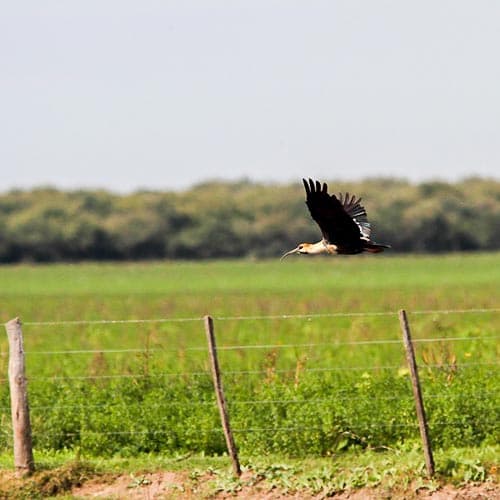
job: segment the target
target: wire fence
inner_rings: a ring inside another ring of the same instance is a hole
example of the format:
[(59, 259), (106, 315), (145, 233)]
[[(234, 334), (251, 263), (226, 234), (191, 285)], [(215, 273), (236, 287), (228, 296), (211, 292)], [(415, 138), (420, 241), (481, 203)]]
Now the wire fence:
[[(370, 397), (356, 397), (339, 395), (334, 398), (329, 398), (287, 399), (276, 399), (260, 400), (256, 399), (248, 400), (230, 400), (229, 405), (282, 405), (321, 404), (336, 401), (369, 401)], [(156, 403), (152, 404), (151, 407), (158, 408), (166, 408), (179, 405), (200, 406), (204, 407), (216, 405), (216, 399), (208, 401), (195, 401), (179, 402), (175, 401)], [(44, 410), (77, 409), (81, 409), (83, 405), (79, 404), (71, 405), (41, 405), (30, 406), (30, 410), (35, 411)], [(118, 407), (124, 404), (123, 402), (111, 402), (96, 404), (85, 404), (85, 408), (103, 408)], [(498, 394), (493, 391), (486, 391), (472, 395), (469, 397), (478, 401)], [(457, 397), (457, 394), (425, 394), (425, 399), (447, 399)], [(400, 400), (402, 396), (379, 396), (377, 399), (384, 401), (389, 401)], [(0, 411), (9, 411), (10, 407), (0, 407)], [(404, 397), (408, 401), (413, 401), (411, 395)]]
[[(380, 339), (382, 340), (362, 341), (311, 343), (271, 344), (262, 344), (222, 345), (217, 348), (221, 351), (261, 349), (274, 349), (305, 348), (349, 346), (401, 344), (401, 340), (391, 339)], [(70, 350), (44, 351), (26, 351), (25, 353), (31, 355), (76, 355), (81, 354), (110, 353), (159, 353), (185, 351), (206, 351), (206, 346), (199, 346), (195, 347), (185, 347), (174, 349), (144, 348), (124, 349), (92, 349)], [(442, 342), (465, 341), (487, 341), (500, 339), (500, 336), (472, 337), (450, 337), (432, 338), (414, 339), (413, 343), (427, 343)]]
[[(259, 397), (245, 398), (231, 397), (228, 402), (229, 408), (271, 407), (307, 406), (311, 411), (325, 404), (344, 402), (369, 404), (375, 396), (369, 393), (358, 395), (341, 391), (328, 393), (328, 397), (319, 397), (315, 394), (303, 398), (277, 397), (263, 398)], [(284, 368), (273, 366), (267, 368), (236, 370), (226, 365), (221, 373), (227, 381), (232, 377), (291, 375), (334, 373), (399, 371), (407, 369), (405, 364), (383, 364), (315, 367), (307, 366)], [(365, 346), (403, 345), (400, 338), (384, 338), (367, 340), (344, 340), (334, 339), (328, 342), (246, 343), (240, 342), (232, 344), (227, 340), (217, 347), (218, 351), (245, 351), (294, 349), (300, 351), (313, 349), (320, 352), (329, 347), (346, 347), (354, 349)], [(186, 378), (212, 377), (208, 370), (180, 370), (145, 373), (104, 373), (77, 375), (28, 376), (29, 383), (92, 381), (156, 379), (182, 377)], [(207, 352), (207, 346), (182, 346), (175, 348), (150, 347), (132, 348), (104, 348), (45, 350), (27, 350), (28, 362), (31, 357), (56, 356), (72, 357), (78, 355), (115, 354), (128, 355), (197, 352)], [(127, 325), (202, 322), (204, 317), (172, 318), (48, 321), (28, 321), (22, 323), (27, 329), (28, 348), (32, 337), (32, 327), (68, 327), (100, 325)], [(377, 312), (259, 315), (247, 316), (226, 316), (214, 317), (214, 321), (253, 321), (312, 320), (330, 318), (397, 317), (395, 310)], [(34, 404), (31, 409), (36, 417), (43, 420), (48, 413), (56, 411), (70, 411), (100, 412), (125, 405), (122, 401), (95, 402), (91, 400), (82, 400), (80, 404)], [(253, 425), (250, 411), (247, 425), (233, 428), (233, 432), (240, 434), (299, 432), (324, 432), (332, 423), (331, 418), (321, 426), (280, 424), (279, 418), (273, 426)], [(99, 427), (82, 429), (78, 432), (50, 430), (43, 431), (45, 436), (78, 437), (88, 432), (104, 436), (167, 435), (172, 432), (163, 428), (143, 430), (110, 430)], [(420, 369), (461, 371), (487, 367), (494, 371), (500, 364), (498, 359), (483, 361), (451, 361), (447, 359), (442, 362), (425, 362), (420, 365)], [(494, 346), (493, 342), (500, 339), (500, 335), (475, 335), (461, 335), (415, 338), (412, 343), (421, 344), (486, 343)], [(188, 406), (203, 409), (216, 407), (216, 401), (212, 394), (211, 400), (191, 400), (151, 402), (140, 410), (164, 409)], [(417, 429), (418, 422), (385, 421), (357, 422), (352, 420), (352, 429)], [(443, 309), (412, 311), (408, 315), (496, 314), (500, 312), (500, 308), (474, 308), (470, 309)], [(431, 429), (442, 426), (469, 427), (479, 420), (464, 418), (462, 414), (460, 419), (452, 418), (437, 418), (430, 423)], [(404, 400), (410, 405), (413, 398), (409, 392), (404, 395), (376, 394), (377, 404), (390, 404)], [(438, 394), (424, 391), (424, 400), (443, 402), (462, 398), (460, 394), (443, 391)], [(498, 391), (484, 390), (467, 394), (467, 400), (478, 402), (499, 398)], [(494, 428), (499, 426), (499, 419), (489, 419), (487, 415), (480, 423)], [(204, 427), (202, 432), (221, 433), (221, 427)], [(0, 412), (9, 410), (10, 406), (3, 406)], [(105, 366), (102, 370), (110, 370), (110, 366)], [(13, 436), (4, 430), (4, 435)]]
[[(272, 320), (311, 319), (325, 318), (356, 317), (397, 316), (398, 311), (369, 311), (367, 312), (348, 312), (326, 313), (296, 314), (257, 315), (227, 316), (213, 316), (214, 321), (249, 321)], [(65, 326), (88, 325), (98, 325), (164, 323), (202, 322), (204, 317), (185, 317), (177, 318), (167, 317), (165, 318), (133, 319), (109, 319), (87, 320), (69, 320), (47, 321), (25, 321), (22, 325), (29, 326)], [(418, 310), (409, 312), (410, 315), (429, 315), (467, 314), (500, 313), (500, 308), (470, 308), (468, 309), (452, 309)]]
[[(34, 376), (27, 377), (29, 381), (60, 381), (83, 380), (107, 380), (125, 378), (131, 379), (152, 378), (175, 377), (211, 377), (210, 371), (181, 371), (179, 372), (165, 372), (142, 374), (133, 374), (129, 373), (102, 375), (79, 375), (75, 376), (69, 375), (61, 376), (59, 375), (38, 377)], [(364, 371), (362, 372), (389, 370), (400, 370), (406, 368), (401, 365), (380, 365), (376, 366), (333, 367), (315, 368), (301, 368), (301, 373), (318, 373)], [(478, 367), (494, 367), (500, 365), (500, 361), (493, 361), (489, 362), (451, 363), (426, 363), (420, 367), (430, 369), (434, 368), (445, 369), (466, 369)], [(264, 375), (269, 374), (269, 370), (228, 370), (223, 372), (224, 376)], [(272, 373), (279, 374), (292, 374), (296, 373), (296, 369), (274, 369)], [(0, 378), (0, 382), (6, 382), (8, 378)]]
[[(367, 396), (361, 397), (346, 396), (339, 392), (335, 397), (323, 398), (291, 399), (274, 399), (260, 400), (256, 399), (248, 400), (232, 400), (227, 403), (231, 406), (242, 405), (284, 405), (321, 404), (336, 401), (369, 401), (371, 398)], [(208, 401), (185, 401), (181, 402), (175, 401), (156, 403), (150, 405), (155, 408), (166, 408), (174, 406), (211, 406), (215, 407), (217, 403), (215, 399)], [(53, 405), (31, 406), (30, 409), (36, 411), (40, 410), (81, 409), (82, 405)], [(85, 408), (103, 408), (118, 407), (124, 404), (123, 402), (114, 402), (110, 402), (97, 404), (85, 404)], [(470, 399), (477, 400), (498, 396), (498, 393), (494, 391), (483, 391), (482, 393), (478, 393), (468, 396)], [(452, 398), (461, 397), (456, 394), (424, 394), (425, 399), (429, 399), (444, 400)], [(383, 401), (391, 401), (400, 400), (402, 396), (378, 396), (377, 399)], [(404, 398), (408, 401), (413, 401), (412, 395), (408, 395)], [(0, 407), (0, 411), (8, 411), (11, 407)]]
[[(270, 433), (293, 432), (324, 432), (329, 426), (327, 423), (324, 427), (316, 426), (299, 426), (277, 427), (259, 427), (231, 428), (234, 433)], [(371, 422), (371, 423), (358, 424), (354, 426), (359, 430), (381, 429), (392, 428), (410, 428), (414, 429), (418, 428), (418, 423), (401, 423)], [(121, 435), (157, 435), (155, 434), (166, 435), (173, 433), (166, 429), (149, 429), (139, 431), (135, 430), (125, 431), (105, 431), (99, 432), (91, 431), (94, 433), (106, 436)], [(447, 426), (462, 427), (467, 427), (478, 422), (474, 421), (468, 423), (461, 420), (440, 420), (433, 423), (432, 426), (437, 427)], [(82, 433), (70, 432), (65, 433), (55, 432), (48, 432), (49, 436), (71, 437), (79, 437)], [(223, 429), (219, 427), (212, 427), (214, 428), (205, 429), (204, 432), (213, 433), (223, 433)], [(488, 421), (489, 424), (498, 424), (498, 422)], [(348, 434), (349, 430), (343, 433)]]

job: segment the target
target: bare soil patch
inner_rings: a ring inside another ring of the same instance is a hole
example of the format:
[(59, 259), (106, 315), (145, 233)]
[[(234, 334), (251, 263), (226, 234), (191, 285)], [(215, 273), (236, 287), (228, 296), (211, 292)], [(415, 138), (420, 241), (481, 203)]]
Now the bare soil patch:
[[(325, 498), (325, 493), (312, 494), (305, 491), (288, 491), (284, 489), (274, 487), (264, 481), (251, 485), (244, 485), (232, 491), (222, 491), (217, 489), (212, 476), (208, 475), (191, 480), (188, 473), (171, 472), (161, 471), (138, 476), (124, 475), (92, 479), (79, 487), (73, 488), (72, 494), (78, 498), (133, 499), (172, 499), (227, 498), (272, 500), (283, 499), (318, 499)], [(470, 484), (462, 486), (444, 485), (433, 491), (426, 489), (416, 489), (411, 486), (404, 490), (398, 489), (392, 490), (380, 488), (373, 489), (365, 488), (337, 493), (332, 497), (341, 500), (347, 499), (354, 500), (405, 499), (462, 500), (500, 500), (500, 485), (487, 482), (476, 484)], [(243, 483), (248, 479), (243, 476)]]
[(339, 500), (420, 499), (447, 500), (500, 500), (500, 486), (497, 482), (471, 483), (460, 486), (435, 482), (421, 483), (411, 483), (404, 487), (400, 486), (352, 489), (344, 491), (325, 490), (314, 493), (306, 489), (287, 489), (281, 484), (277, 485), (249, 471), (244, 472), (241, 478), (237, 481), (228, 476), (223, 476), (207, 471), (200, 474), (194, 474), (190, 471), (163, 471), (129, 474), (98, 473), (80, 465), (69, 464), (63, 467), (49, 471), (42, 471), (23, 479), (16, 478), (12, 471), (0, 471), (0, 499), (52, 498), (63, 495), (78, 499), (97, 498), (112, 500), (129, 499), (133, 500), (176, 499), (201, 499), (206, 498), (227, 499), (231, 498), (272, 500), (279, 499), (321, 499), (331, 496)]

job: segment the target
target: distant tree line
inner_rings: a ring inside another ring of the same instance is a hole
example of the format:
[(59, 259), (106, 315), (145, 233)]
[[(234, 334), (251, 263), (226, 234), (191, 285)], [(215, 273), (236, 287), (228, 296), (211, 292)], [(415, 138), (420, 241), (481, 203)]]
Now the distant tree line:
[[(316, 241), (320, 236), (318, 228), (311, 220), (304, 202), (304, 191), (299, 179), (294, 185), (258, 184), (245, 181), (232, 183), (218, 182), (203, 183), (183, 192), (162, 192), (144, 191), (123, 195), (100, 190), (63, 191), (50, 188), (40, 188), (27, 191), (16, 190), (0, 195), (0, 262), (41, 261), (150, 259), (195, 259), (251, 256), (260, 257), (276, 257), (302, 241)], [(347, 191), (362, 197), (372, 225), (374, 240), (391, 243), (394, 252), (434, 252), (493, 250), (500, 249), (500, 182), (487, 179), (472, 178), (455, 183), (429, 182), (414, 184), (402, 180), (376, 179), (352, 183), (328, 182), (332, 192)]]

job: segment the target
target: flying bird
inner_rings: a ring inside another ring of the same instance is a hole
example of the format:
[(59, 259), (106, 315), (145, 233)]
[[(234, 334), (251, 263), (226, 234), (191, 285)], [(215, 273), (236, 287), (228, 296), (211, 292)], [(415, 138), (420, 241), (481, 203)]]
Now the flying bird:
[(313, 219), (320, 227), (323, 237), (318, 243), (301, 243), (294, 249), (284, 254), (282, 259), (291, 254), (318, 254), (322, 253), (335, 254), (356, 254), (364, 252), (375, 253), (381, 252), (386, 248), (390, 248), (389, 245), (375, 243), (370, 239), (371, 229), (367, 216), (365, 208), (360, 204), (361, 198), (356, 199), (356, 195), (351, 196), (347, 193), (337, 196), (328, 194), (328, 185), (317, 181), (303, 179), (306, 195), (306, 203)]

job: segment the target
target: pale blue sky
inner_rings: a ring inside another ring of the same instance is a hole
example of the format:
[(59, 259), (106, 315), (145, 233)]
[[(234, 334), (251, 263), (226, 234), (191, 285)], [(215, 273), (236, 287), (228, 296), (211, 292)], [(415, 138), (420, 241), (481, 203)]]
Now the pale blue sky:
[(64, 188), (101, 187), (127, 192), (138, 188), (177, 189), (211, 178), (234, 179), (245, 177), (261, 181), (298, 182), (303, 175), (329, 179), (357, 179), (369, 176), (393, 175), (414, 180), (436, 178), (455, 180), (472, 174), (500, 178), (500, 1), (434, 0), (224, 1), (30, 0), (0, 3), (0, 190), (49, 184)]

